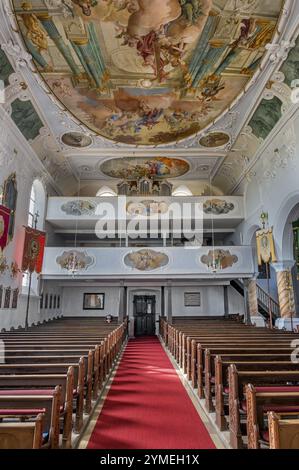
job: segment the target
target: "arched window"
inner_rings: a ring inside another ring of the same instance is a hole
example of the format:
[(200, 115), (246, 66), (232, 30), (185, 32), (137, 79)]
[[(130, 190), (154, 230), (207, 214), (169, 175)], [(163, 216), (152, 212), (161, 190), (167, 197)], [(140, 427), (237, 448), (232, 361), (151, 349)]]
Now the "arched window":
[[(37, 227), (35, 228), (42, 230), (44, 227), (45, 212), (46, 202), (46, 193), (43, 184), (39, 180), (35, 180), (32, 185), (29, 204), (28, 225), (34, 228), (35, 222), (35, 218), (37, 221)], [(36, 217), (37, 215), (37, 220)]]
[(29, 207), (28, 222), (28, 226), (33, 227), (34, 227), (35, 222), (36, 206), (36, 190), (34, 184), (32, 186), (30, 197)]
[(185, 185), (180, 185), (179, 187), (172, 192), (172, 196), (179, 197), (188, 197), (193, 196), (193, 195), (189, 188)]
[(98, 191), (96, 194), (96, 197), (112, 197), (117, 195), (112, 189), (107, 186), (102, 186)]

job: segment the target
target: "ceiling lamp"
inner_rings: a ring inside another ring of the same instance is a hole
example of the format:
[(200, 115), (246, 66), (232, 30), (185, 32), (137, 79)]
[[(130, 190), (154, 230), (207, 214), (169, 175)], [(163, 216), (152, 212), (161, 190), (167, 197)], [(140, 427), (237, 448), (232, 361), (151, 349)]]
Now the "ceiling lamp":
[[(70, 276), (73, 278), (77, 275), (78, 275), (82, 266), (81, 265), (76, 252), (77, 243), (78, 225), (78, 215), (76, 218), (75, 230), (74, 245), (74, 251), (70, 253), (69, 257), (66, 261), (65, 268)], [(80, 194), (81, 172), (78, 177), (78, 188), (77, 197), (79, 201)]]
[[(212, 213), (211, 216), (211, 222), (212, 242), (212, 258), (208, 263), (208, 267), (211, 271), (213, 274), (217, 274), (218, 271), (222, 269), (222, 263), (221, 254), (219, 250), (215, 251), (215, 240), (214, 221), (214, 217)], [(213, 194), (212, 191), (212, 185), (211, 178), (209, 178), (209, 179), (210, 198)]]
[(220, 270), (222, 269), (222, 258), (220, 253), (218, 249), (216, 252), (214, 247), (213, 245), (212, 256), (212, 260), (208, 262), (208, 268), (215, 274)]
[(65, 268), (70, 276), (74, 278), (77, 274), (78, 275), (82, 267), (82, 262), (79, 258), (76, 253), (76, 251), (72, 251), (74, 252), (71, 252), (67, 259), (65, 264)]

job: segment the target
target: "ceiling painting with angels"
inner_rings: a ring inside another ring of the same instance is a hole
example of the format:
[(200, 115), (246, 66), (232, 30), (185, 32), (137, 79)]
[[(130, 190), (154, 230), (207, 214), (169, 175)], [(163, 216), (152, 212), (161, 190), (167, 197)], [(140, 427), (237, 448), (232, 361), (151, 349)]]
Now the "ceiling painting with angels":
[(72, 114), (91, 130), (104, 137), (120, 143), (136, 145), (162, 145), (176, 142), (202, 131), (232, 104), (258, 69), (267, 45), (273, 39), (284, 0), (54, 0), (12, 0), (22, 36), (39, 72), (52, 92)]

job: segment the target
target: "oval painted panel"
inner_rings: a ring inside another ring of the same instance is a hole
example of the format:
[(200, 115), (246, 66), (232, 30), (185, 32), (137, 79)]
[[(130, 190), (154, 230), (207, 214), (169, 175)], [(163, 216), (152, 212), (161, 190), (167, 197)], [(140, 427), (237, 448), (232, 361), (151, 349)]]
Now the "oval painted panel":
[(200, 145), (204, 147), (210, 148), (214, 148), (221, 147), (227, 144), (230, 140), (230, 138), (228, 134), (220, 132), (213, 132), (203, 137), (199, 140)]
[(79, 132), (70, 132), (62, 135), (61, 139), (64, 144), (71, 147), (80, 148), (84, 148), (89, 146), (93, 143), (91, 137)]
[(105, 161), (100, 167), (102, 173), (107, 176), (120, 179), (138, 179), (145, 177), (160, 179), (175, 178), (184, 175), (190, 170), (190, 166), (185, 160), (165, 157), (141, 158), (128, 157), (126, 158), (116, 158)]
[(152, 271), (160, 268), (167, 265), (169, 263), (169, 259), (167, 255), (161, 252), (159, 252), (149, 249), (143, 249), (136, 252), (129, 253), (125, 256), (124, 261), (125, 265), (132, 268), (136, 269), (140, 271)]

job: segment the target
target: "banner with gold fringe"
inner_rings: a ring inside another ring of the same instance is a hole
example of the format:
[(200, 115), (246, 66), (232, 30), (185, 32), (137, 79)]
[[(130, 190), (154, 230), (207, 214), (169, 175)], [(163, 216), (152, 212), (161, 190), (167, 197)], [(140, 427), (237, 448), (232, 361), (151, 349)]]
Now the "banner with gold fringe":
[(256, 232), (257, 255), (258, 261), (258, 265), (260, 266), (264, 263), (276, 262), (277, 261), (274, 242), (273, 233), (273, 227), (267, 229), (263, 229)]
[(0, 248), (2, 251), (6, 247), (8, 239), (8, 235), (10, 220), (11, 210), (8, 208), (2, 205), (0, 205)]
[(26, 271), (40, 273), (42, 269), (43, 260), (45, 243), (46, 236), (45, 232), (40, 231), (29, 227), (25, 227), (25, 236), (23, 256), (22, 265), (22, 271)]

